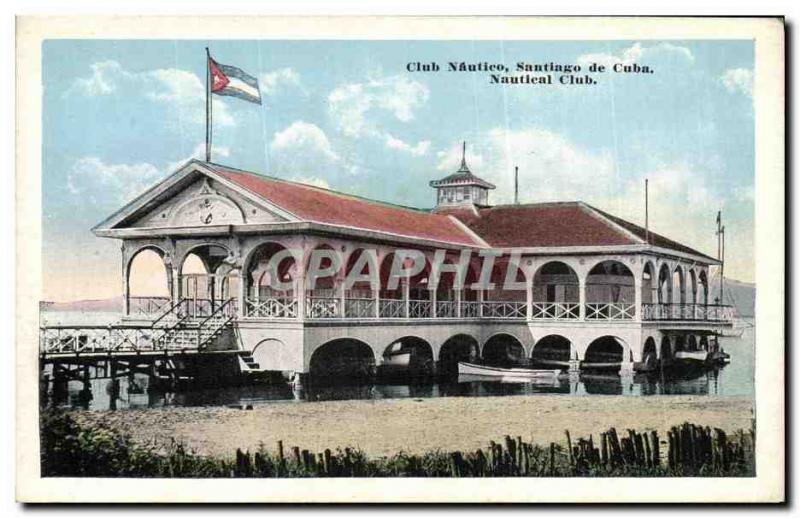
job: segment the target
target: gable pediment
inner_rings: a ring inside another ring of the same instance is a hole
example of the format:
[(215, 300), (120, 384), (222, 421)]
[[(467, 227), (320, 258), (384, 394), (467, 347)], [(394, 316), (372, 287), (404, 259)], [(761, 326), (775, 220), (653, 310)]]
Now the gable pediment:
[(110, 218), (96, 227), (96, 231), (131, 229), (201, 228), (222, 225), (267, 224), (291, 221), (292, 216), (249, 192), (242, 190), (209, 172), (200, 164), (190, 164), (186, 166), (123, 208)]
[(125, 226), (134, 228), (185, 227), (216, 225), (237, 225), (253, 223), (272, 223), (286, 221), (284, 218), (207, 177), (201, 176), (159, 204)]

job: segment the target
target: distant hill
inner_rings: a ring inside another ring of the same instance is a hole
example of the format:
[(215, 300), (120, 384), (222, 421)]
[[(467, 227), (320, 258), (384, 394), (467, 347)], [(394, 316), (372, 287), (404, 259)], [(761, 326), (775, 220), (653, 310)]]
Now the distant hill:
[(123, 303), (122, 296), (105, 299), (82, 300), (66, 302), (58, 302), (44, 301), (40, 302), (40, 311), (47, 312), (53, 312), (57, 311), (62, 312), (122, 312)]
[[(755, 300), (756, 286), (752, 283), (747, 283), (731, 279), (724, 279), (724, 303), (736, 306), (737, 315), (741, 317), (752, 317), (755, 313)], [(709, 303), (719, 296), (719, 286), (718, 281), (711, 284)]]

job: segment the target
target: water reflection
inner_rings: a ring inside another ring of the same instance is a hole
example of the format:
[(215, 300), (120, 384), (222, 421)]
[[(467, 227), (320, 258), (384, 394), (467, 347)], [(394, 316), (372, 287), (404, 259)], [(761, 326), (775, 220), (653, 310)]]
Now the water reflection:
[(477, 378), (464, 377), (448, 382), (419, 382), (410, 384), (399, 381), (368, 384), (307, 384), (302, 387), (293, 387), (287, 384), (255, 384), (227, 387), (169, 389), (141, 373), (115, 379), (91, 379), (88, 390), (83, 381), (62, 382), (61, 387), (54, 387), (52, 381), (48, 386), (47, 397), (42, 400), (61, 406), (99, 410), (131, 409), (170, 406), (239, 406), (306, 401), (451, 397), (473, 397), (548, 394), (575, 395), (624, 395), (635, 396), (687, 394), (692, 395), (753, 395), (753, 330), (748, 330), (742, 338), (724, 340), (723, 345), (731, 355), (731, 364), (720, 368), (641, 373), (630, 376), (584, 372), (577, 376), (568, 376), (532, 383), (507, 383)]

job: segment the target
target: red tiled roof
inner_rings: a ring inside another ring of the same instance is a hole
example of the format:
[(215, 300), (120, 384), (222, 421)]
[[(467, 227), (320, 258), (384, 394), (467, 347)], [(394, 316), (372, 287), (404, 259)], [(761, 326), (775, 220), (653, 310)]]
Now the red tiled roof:
[(639, 243), (629, 236), (592, 215), (577, 202), (522, 205), (509, 205), (481, 208), (477, 208), (478, 216), (471, 210), (446, 211), (463, 221), (469, 228), (494, 247), (553, 247), (627, 245)]
[[(646, 229), (581, 202), (566, 202), (467, 208), (447, 208), (433, 212), (380, 202), (304, 184), (268, 177), (215, 164), (204, 164), (230, 181), (306, 221), (347, 227), (395, 235), (468, 246), (484, 246), (473, 235), (448, 216), (455, 217), (490, 246), (500, 248), (523, 247), (560, 247), (645, 245)], [(650, 244), (715, 260), (707, 255), (658, 234), (649, 232)]]
[[(645, 244), (645, 229), (580, 202), (561, 202), (523, 205), (507, 205), (478, 208), (477, 213), (469, 209), (448, 209), (439, 211), (456, 217), (493, 247), (559, 247), (582, 246), (611, 246)], [(713, 259), (691, 248), (654, 233), (650, 231), (650, 244), (669, 249)]]
[(471, 235), (446, 215), (383, 203), (312, 186), (231, 169), (215, 164), (206, 165), (232, 182), (306, 221), (349, 227), (421, 239), (471, 246), (479, 245)]

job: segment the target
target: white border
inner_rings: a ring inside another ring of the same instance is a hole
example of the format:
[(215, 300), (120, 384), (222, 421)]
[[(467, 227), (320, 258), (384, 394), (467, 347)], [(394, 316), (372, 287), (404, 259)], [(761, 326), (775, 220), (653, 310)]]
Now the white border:
[[(275, 501), (325, 502), (340, 501), (460, 501), (500, 502), (505, 501), (714, 501), (718, 502), (775, 501), (783, 498), (784, 427), (783, 372), (784, 273), (784, 68), (783, 27), (778, 19), (638, 19), (421, 18), (387, 19), (363, 18), (246, 19), (218, 18), (211, 23), (199, 18), (81, 18), (21, 19), (18, 24), (17, 205), (18, 234), (17, 269), (17, 498), (26, 501), (227, 501), (234, 502)], [(758, 447), (756, 479), (478, 479), (438, 480), (383, 479), (341, 480), (113, 480), (38, 479), (37, 408), (36, 330), (41, 271), (40, 239), (41, 45), (42, 37), (107, 38), (223, 38), (234, 33), (237, 38), (290, 38), (439, 39), (591, 39), (606, 40), (687, 39), (755, 39), (756, 51), (755, 109), (756, 117), (756, 252), (757, 312), (756, 395)]]

